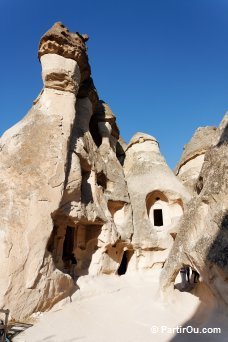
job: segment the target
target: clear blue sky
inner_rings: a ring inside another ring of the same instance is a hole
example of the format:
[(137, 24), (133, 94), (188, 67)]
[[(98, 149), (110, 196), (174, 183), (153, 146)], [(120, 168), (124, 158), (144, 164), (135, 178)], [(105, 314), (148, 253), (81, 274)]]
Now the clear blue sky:
[(40, 65), (37, 58), (37, 49), (40, 37), (57, 21), (61, 21), (72, 31), (77, 31), (89, 34), (88, 49), (93, 78), (100, 97), (110, 105), (117, 118), (122, 136), (127, 142), (136, 131), (141, 131), (155, 136), (160, 143), (161, 150), (172, 169), (181, 155), (183, 146), (190, 138), (197, 127), (208, 125), (218, 125), (228, 107), (228, 0), (114, 0), (80, 0), (61, 1), (57, 0), (0, 0), (1, 53), (0, 58), (1, 63), (0, 116), (0, 134), (22, 118), (31, 106), (42, 87)]

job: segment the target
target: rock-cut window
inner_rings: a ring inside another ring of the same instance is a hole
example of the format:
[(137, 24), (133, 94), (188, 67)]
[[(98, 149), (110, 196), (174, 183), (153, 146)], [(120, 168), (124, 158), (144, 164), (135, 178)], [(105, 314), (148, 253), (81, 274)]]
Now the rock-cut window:
[(162, 209), (155, 209), (153, 210), (154, 226), (163, 226), (163, 216)]

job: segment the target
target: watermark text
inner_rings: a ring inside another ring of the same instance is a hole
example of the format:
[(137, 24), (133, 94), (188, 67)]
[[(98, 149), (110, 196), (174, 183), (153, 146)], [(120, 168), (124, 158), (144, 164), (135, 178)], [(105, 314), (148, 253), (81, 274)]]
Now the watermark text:
[(203, 327), (205, 328), (194, 327), (190, 325), (186, 326), (169, 327), (165, 325), (158, 326), (154, 325), (151, 328), (151, 333), (154, 334), (174, 334), (172, 335), (179, 334), (221, 334), (222, 332), (221, 328), (217, 327)]

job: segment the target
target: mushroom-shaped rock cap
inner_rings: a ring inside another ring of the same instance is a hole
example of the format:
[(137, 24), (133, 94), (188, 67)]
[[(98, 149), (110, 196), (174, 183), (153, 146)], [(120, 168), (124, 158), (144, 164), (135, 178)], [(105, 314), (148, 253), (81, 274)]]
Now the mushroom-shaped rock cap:
[(86, 34), (82, 35), (78, 33), (69, 32), (68, 28), (64, 26), (61, 22), (57, 22), (43, 35), (40, 41), (38, 54), (39, 60), (43, 54), (57, 54), (62, 56), (66, 58), (70, 58), (75, 60), (78, 64), (80, 68), (82, 81), (90, 76), (90, 67), (88, 62), (87, 49), (85, 43), (88, 39), (88, 36)]
[(142, 143), (146, 141), (151, 141), (155, 142), (159, 147), (159, 144), (155, 137), (152, 136), (145, 133), (139, 132), (137, 132), (131, 139), (126, 149), (127, 150), (133, 145), (135, 144)]

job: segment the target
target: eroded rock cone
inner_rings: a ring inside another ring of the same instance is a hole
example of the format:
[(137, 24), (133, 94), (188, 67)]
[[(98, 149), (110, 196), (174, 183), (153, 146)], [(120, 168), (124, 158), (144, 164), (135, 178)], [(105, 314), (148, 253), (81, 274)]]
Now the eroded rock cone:
[(162, 268), (173, 242), (173, 239), (177, 233), (176, 228), (183, 214), (186, 204), (190, 198), (189, 193), (167, 165), (163, 156), (161, 155), (158, 142), (155, 138), (147, 134), (141, 133), (136, 133), (130, 141), (126, 150), (126, 157), (124, 163), (124, 170), (133, 212), (133, 222), (134, 232), (132, 238), (132, 244), (140, 249), (136, 264), (138, 268), (147, 269)]
[(179, 234), (178, 234), (162, 273), (161, 282), (163, 290), (166, 291), (171, 288), (179, 271), (183, 264), (189, 265), (200, 274), (201, 283), (197, 286), (199, 292), (201, 287), (209, 289), (208, 296), (205, 300), (213, 297), (215, 302), (221, 307), (225, 308), (227, 313), (228, 297), (227, 287), (228, 265), (228, 255), (227, 251), (228, 239), (228, 133), (228, 115), (226, 114), (220, 126), (217, 130), (217, 136), (215, 142), (206, 152), (204, 162), (196, 184), (196, 190), (193, 198), (188, 204), (180, 226)]
[[(90, 77), (90, 70), (85, 42), (87, 38), (77, 33), (71, 33), (62, 23), (56, 23), (41, 39), (39, 47), (39, 56), (42, 67), (43, 89), (30, 111), (20, 122), (5, 133), (0, 139), (0, 203), (1, 231), (0, 248), (1, 252), (0, 265), (0, 306), (9, 308), (12, 318), (19, 320), (29, 316), (34, 312), (48, 310), (58, 301), (72, 294), (76, 289), (68, 264), (70, 255), (74, 253), (77, 259), (77, 275), (88, 274), (98, 274), (103, 271), (102, 260), (107, 256), (105, 252), (107, 248), (118, 241), (123, 233), (122, 223), (115, 224), (114, 213), (120, 209), (115, 203), (119, 193), (118, 204), (121, 200), (121, 208), (127, 205), (131, 216), (130, 204), (123, 172), (115, 151), (118, 138), (100, 137), (101, 147), (97, 146), (93, 139), (90, 122), (99, 99), (96, 90)], [(115, 273), (119, 262), (111, 262), (108, 257), (105, 268)], [(108, 152), (102, 153), (98, 149), (103, 150), (103, 140), (110, 146)], [(103, 133), (98, 131), (98, 136)]]

